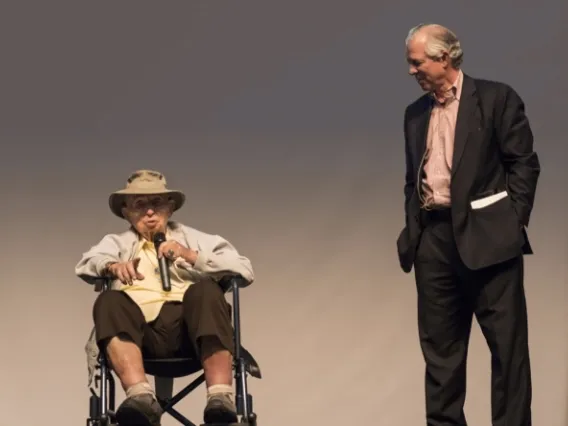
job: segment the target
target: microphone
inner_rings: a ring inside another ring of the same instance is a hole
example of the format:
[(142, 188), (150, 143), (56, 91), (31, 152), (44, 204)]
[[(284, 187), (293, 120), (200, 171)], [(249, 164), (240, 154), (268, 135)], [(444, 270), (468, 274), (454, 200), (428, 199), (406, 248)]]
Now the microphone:
[[(171, 291), (171, 285), (170, 281), (168, 259), (164, 256), (160, 257), (162, 258), (158, 258), (159, 267), (163, 290), (168, 292)], [(154, 235), (153, 241), (157, 253), (159, 248), (162, 243), (166, 241), (165, 233), (159, 232)]]

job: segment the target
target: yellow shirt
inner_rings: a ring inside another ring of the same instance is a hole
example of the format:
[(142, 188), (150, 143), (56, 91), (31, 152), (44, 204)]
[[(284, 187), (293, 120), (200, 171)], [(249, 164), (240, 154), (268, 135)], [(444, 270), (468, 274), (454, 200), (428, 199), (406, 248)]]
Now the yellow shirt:
[(190, 279), (188, 272), (172, 263), (169, 269), (170, 273), (171, 291), (167, 292), (163, 291), (158, 262), (157, 255), (153, 242), (141, 238), (135, 252), (134, 258), (139, 257), (138, 272), (144, 276), (144, 280), (135, 280), (132, 285), (122, 284), (120, 290), (126, 292), (141, 309), (144, 316), (147, 322), (153, 321), (158, 315), (164, 303), (168, 301), (176, 301), (181, 302), (184, 294), (188, 287), (193, 283)]

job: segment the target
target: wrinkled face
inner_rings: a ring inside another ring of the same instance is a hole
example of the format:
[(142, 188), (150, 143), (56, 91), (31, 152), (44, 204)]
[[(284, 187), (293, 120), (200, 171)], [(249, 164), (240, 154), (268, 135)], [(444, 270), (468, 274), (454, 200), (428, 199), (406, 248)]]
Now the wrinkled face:
[(426, 46), (426, 39), (422, 36), (416, 36), (409, 41), (407, 48), (407, 61), (409, 65), (409, 74), (415, 78), (420, 86), (424, 91), (435, 91), (441, 88), (444, 84), (449, 64), (448, 56), (445, 52), (440, 59), (433, 59), (427, 56), (425, 48)]
[(127, 197), (125, 206), (122, 211), (124, 216), (139, 233), (145, 237), (151, 240), (156, 232), (165, 232), (167, 223), (172, 214), (174, 206), (174, 201), (164, 195), (143, 195), (139, 196), (131, 196)]

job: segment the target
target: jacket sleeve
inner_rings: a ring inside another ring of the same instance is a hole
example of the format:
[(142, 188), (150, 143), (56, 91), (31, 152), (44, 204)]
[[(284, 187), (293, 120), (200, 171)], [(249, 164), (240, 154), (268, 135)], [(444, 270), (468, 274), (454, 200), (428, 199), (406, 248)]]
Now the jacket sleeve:
[(82, 255), (82, 257), (75, 267), (75, 274), (84, 281), (90, 284), (94, 284), (96, 279), (103, 275), (106, 265), (110, 262), (116, 262), (120, 261), (120, 250), (117, 239), (117, 235), (110, 234), (103, 237), (103, 239), (96, 245), (92, 247)]
[(405, 197), (404, 206), (405, 216), (408, 217), (408, 205), (416, 186), (415, 178), (414, 169), (412, 162), (412, 156), (409, 143), (408, 136), (408, 127), (409, 107), (407, 107), (404, 114), (404, 141), (405, 149), (405, 173), (404, 196)]
[(220, 236), (216, 235), (201, 234), (198, 239), (199, 246), (197, 259), (193, 267), (185, 262), (179, 262), (178, 265), (185, 268), (195, 270), (202, 273), (220, 276), (224, 274), (236, 274), (241, 275), (250, 285), (254, 280), (254, 272), (250, 260), (246, 257), (241, 255), (230, 242)]
[(498, 138), (501, 154), (507, 177), (507, 188), (520, 222), (524, 226), (528, 226), (536, 192), (537, 183), (540, 173), (540, 164), (537, 154), (533, 148), (533, 135), (525, 110), (524, 102), (516, 92), (509, 86), (505, 86), (505, 90), (498, 114), (499, 123), (498, 132)]

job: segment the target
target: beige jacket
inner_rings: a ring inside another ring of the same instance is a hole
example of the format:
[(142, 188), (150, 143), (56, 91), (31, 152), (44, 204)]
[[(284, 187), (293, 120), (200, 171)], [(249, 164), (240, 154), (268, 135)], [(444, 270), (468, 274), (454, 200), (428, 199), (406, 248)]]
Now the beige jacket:
[[(220, 236), (205, 233), (173, 221), (168, 224), (170, 237), (186, 247), (196, 250), (199, 254), (194, 265), (184, 262), (177, 262), (178, 266), (184, 267), (197, 282), (204, 274), (218, 280), (225, 274), (239, 274), (249, 283), (254, 282), (254, 274), (251, 263), (248, 258), (241, 256), (229, 242)], [(139, 237), (134, 230), (130, 229), (122, 233), (105, 235), (101, 241), (84, 253), (75, 268), (76, 275), (89, 284), (94, 284), (102, 275), (106, 264), (111, 261), (130, 261), (134, 256)], [(99, 351), (95, 339), (95, 331), (93, 327), (85, 348), (87, 356), (88, 374), (88, 386), (91, 385), (98, 360)], [(117, 289), (121, 286), (119, 281), (115, 281), (111, 284), (113, 289)]]

